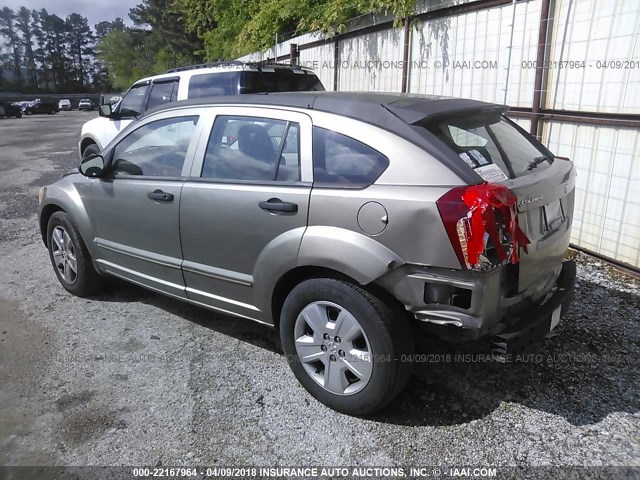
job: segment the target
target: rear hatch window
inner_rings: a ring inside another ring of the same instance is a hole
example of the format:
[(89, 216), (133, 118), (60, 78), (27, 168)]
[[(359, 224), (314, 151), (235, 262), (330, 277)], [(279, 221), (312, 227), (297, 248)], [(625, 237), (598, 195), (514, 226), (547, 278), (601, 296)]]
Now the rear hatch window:
[(454, 151), (459, 157), (486, 181), (495, 182), (524, 176), (548, 168), (553, 161), (553, 156), (540, 145), (534, 144), (535, 140), (522, 131), (512, 122), (504, 117), (498, 112), (476, 112), (454, 115), (425, 121), (420, 125), (435, 135)]

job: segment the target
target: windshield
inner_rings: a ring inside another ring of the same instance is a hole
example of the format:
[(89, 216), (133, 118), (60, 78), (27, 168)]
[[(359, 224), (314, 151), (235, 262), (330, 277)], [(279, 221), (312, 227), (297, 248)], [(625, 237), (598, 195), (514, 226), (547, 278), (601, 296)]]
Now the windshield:
[(517, 128), (515, 124), (497, 112), (477, 112), (429, 120), (418, 125), (430, 131), (446, 144), (468, 165), (486, 181), (495, 182), (524, 175), (547, 168), (553, 161), (553, 156), (528, 135)]
[(141, 84), (139, 85), (134, 85), (121, 100), (118, 108), (121, 116), (138, 116), (142, 111), (143, 107), (143, 103), (148, 85), (149, 84)]

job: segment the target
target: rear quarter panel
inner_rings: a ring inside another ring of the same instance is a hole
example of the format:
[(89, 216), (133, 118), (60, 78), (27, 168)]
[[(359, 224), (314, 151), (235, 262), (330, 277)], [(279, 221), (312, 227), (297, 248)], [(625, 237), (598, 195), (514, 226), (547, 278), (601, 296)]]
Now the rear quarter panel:
[[(374, 184), (364, 189), (326, 188), (313, 187), (311, 196), (308, 226), (310, 230), (317, 226), (330, 226), (354, 232), (383, 246), (395, 254), (405, 263), (460, 269), (460, 264), (451, 245), (443, 225), (435, 202), (451, 188), (466, 184), (441, 162), (415, 145), (392, 133), (366, 123), (340, 116), (314, 112), (313, 119), (314, 125), (344, 134), (370, 146), (389, 158), (389, 165)], [(359, 225), (358, 216), (360, 209), (368, 202), (379, 202), (387, 212), (387, 225), (382, 232), (376, 235), (367, 234)], [(325, 254), (329, 256), (337, 254), (328, 248)], [(356, 267), (366, 271), (366, 264)], [(301, 252), (305, 247), (304, 237)]]

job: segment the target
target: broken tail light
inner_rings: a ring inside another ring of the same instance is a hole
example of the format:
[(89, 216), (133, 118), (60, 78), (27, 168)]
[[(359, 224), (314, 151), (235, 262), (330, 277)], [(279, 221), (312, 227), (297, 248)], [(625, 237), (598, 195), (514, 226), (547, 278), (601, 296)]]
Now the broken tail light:
[(526, 235), (519, 226), (516, 209), (516, 197), (507, 187), (497, 184), (484, 184), (454, 188), (437, 200), (436, 204), (450, 240), (462, 267), (477, 270), (485, 270), (497, 267), (508, 261), (514, 264), (519, 262), (519, 249), (523, 248), (527, 253), (527, 246), (530, 242)]

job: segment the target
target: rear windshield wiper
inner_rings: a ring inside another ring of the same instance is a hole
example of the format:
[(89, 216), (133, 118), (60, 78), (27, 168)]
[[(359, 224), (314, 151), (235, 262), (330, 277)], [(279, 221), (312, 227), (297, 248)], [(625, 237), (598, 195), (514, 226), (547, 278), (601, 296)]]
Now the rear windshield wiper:
[(554, 157), (542, 155), (544, 156), (539, 156), (534, 158), (532, 162), (531, 161), (527, 167), (527, 170), (531, 171), (532, 170), (545, 161), (549, 161), (549, 164), (553, 163), (553, 158)]

